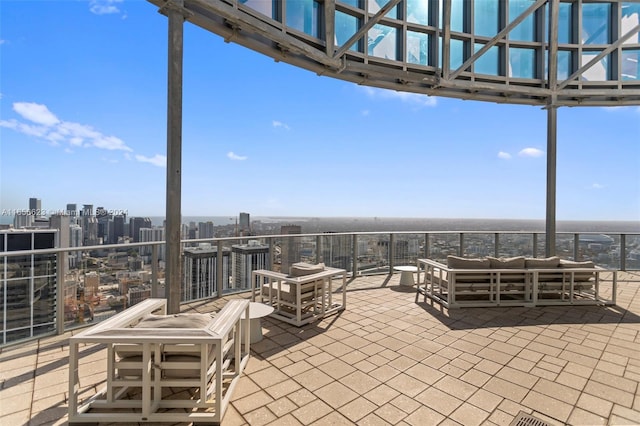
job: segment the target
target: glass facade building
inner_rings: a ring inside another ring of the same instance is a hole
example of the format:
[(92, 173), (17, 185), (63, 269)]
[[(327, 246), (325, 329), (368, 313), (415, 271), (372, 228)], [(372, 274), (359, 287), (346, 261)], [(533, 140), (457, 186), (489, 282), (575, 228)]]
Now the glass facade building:
[[(49, 254), (29, 254), (2, 258), (0, 265), (0, 344), (5, 344), (53, 332), (56, 325), (57, 258), (55, 253)], [(0, 231), (0, 253), (5, 252), (23, 251), (55, 248), (57, 243), (57, 230), (18, 230), (13, 229)]]

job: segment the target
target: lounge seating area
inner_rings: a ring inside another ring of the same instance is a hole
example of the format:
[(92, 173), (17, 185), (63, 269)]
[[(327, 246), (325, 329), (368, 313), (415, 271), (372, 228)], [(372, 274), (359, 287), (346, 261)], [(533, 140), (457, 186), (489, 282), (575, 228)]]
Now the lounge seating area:
[[(245, 333), (241, 342), (241, 322), (245, 314), (248, 318), (249, 301), (245, 300), (231, 300), (215, 315), (194, 313), (166, 315), (166, 299), (148, 299), (131, 307), (95, 326), (85, 330), (69, 339), (69, 422), (195, 422), (220, 423), (228, 406), (233, 391), (248, 361), (250, 348), (249, 334)], [(106, 373), (106, 387), (85, 401), (79, 402), (80, 376), (78, 362), (80, 345), (100, 342), (107, 346)], [(183, 392), (176, 392), (176, 388), (183, 388)]]
[[(596, 266), (592, 261), (580, 262), (568, 261), (555, 256), (547, 258), (526, 258), (522, 256), (509, 258), (468, 258), (449, 255), (446, 264), (430, 259), (418, 259), (418, 284), (416, 292), (416, 299), (421, 295), (439, 303), (448, 308), (472, 307), (574, 305), (583, 304), (616, 305), (617, 275), (615, 270), (609, 270)], [(603, 284), (612, 287), (607, 293), (613, 296), (608, 299), (603, 296)], [(602, 274), (607, 273), (608, 279), (604, 280)]]
[[(252, 302), (261, 302), (273, 307), (274, 311), (270, 316), (299, 327), (318, 320), (328, 315), (336, 313), (346, 308), (346, 270), (328, 267), (321, 263), (316, 265), (300, 262), (292, 265), (288, 274), (263, 269), (252, 271), (252, 287), (251, 298)], [(334, 278), (339, 278), (342, 284), (341, 289), (341, 297), (335, 295)]]

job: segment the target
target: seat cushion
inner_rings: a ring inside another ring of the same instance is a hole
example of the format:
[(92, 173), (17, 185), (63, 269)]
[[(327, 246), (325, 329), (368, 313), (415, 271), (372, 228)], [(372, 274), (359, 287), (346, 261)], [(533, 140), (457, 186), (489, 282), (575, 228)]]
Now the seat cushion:
[[(560, 265), (561, 268), (566, 269), (587, 268), (595, 270), (595, 264), (591, 261), (577, 261), (561, 260)], [(588, 281), (596, 276), (594, 272), (580, 272), (574, 273), (574, 282), (581, 282)], [(570, 279), (570, 276), (566, 278)]]
[(193, 314), (156, 315), (152, 314), (147, 315), (134, 327), (139, 328), (205, 328), (212, 321), (213, 317), (209, 314), (201, 314), (195, 313)]
[(529, 269), (546, 269), (557, 268), (560, 264), (560, 258), (556, 256), (545, 258), (529, 258), (525, 259), (525, 267)]

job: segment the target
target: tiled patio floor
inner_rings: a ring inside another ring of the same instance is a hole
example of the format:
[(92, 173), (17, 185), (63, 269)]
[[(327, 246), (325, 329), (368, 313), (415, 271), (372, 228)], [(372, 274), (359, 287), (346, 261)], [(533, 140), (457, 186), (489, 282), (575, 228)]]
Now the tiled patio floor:
[[(347, 311), (299, 329), (270, 318), (263, 319), (264, 340), (252, 346), (252, 355), (222, 425), (466, 425), (509, 425), (521, 410), (554, 425), (640, 424), (640, 274), (619, 273), (618, 307), (587, 306), (531, 308), (469, 308), (449, 312), (429, 303), (416, 302), (415, 291), (398, 287), (399, 275), (363, 277), (349, 283)], [(0, 354), (0, 424), (5, 425), (66, 424), (68, 334), (4, 349)], [(89, 393), (103, 386), (105, 350), (90, 344), (82, 349), (83, 383)], [(186, 305), (183, 310), (216, 312), (225, 300)]]

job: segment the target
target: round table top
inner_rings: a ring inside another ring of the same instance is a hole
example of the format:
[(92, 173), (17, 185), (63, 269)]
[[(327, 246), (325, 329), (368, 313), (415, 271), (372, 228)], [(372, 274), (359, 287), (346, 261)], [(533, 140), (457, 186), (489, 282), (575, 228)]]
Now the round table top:
[(407, 272), (417, 272), (417, 267), (415, 266), (394, 266), (394, 270), (402, 271)]
[[(250, 302), (249, 311), (249, 318), (251, 319), (260, 318), (266, 316), (270, 314), (274, 311), (274, 307), (258, 302)], [(246, 318), (245, 317), (245, 312), (243, 311), (242, 319)]]

